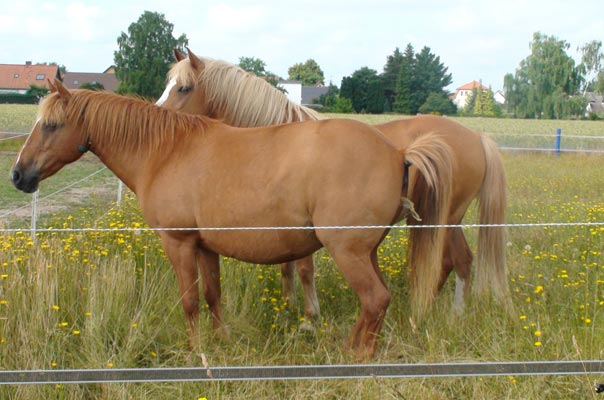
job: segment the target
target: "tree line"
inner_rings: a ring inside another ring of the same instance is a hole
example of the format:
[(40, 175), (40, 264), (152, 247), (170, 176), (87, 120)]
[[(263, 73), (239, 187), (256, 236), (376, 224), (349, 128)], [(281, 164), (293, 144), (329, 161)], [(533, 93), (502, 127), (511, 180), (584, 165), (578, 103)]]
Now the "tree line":
[[(517, 118), (560, 118), (583, 117), (587, 103), (585, 95), (588, 91), (604, 95), (604, 54), (601, 41), (592, 41), (580, 47), (581, 60), (577, 64), (568, 53), (571, 45), (566, 41), (537, 32), (529, 43), (530, 55), (520, 62), (515, 72), (504, 76), (505, 110), (495, 103), (492, 90), (475, 89), (460, 113), (467, 115), (499, 116), (504, 113)], [(428, 113), (453, 114), (458, 112), (446, 89), (452, 82), (452, 76), (441, 59), (426, 46), (417, 51), (410, 43), (402, 51), (397, 47), (388, 57), (381, 73), (366, 66), (343, 78), (339, 87), (329, 81), (327, 91), (318, 101), (324, 111), (368, 113), (395, 112), (405, 114)], [(176, 39), (173, 35), (173, 25), (161, 14), (147, 11), (117, 38), (118, 49), (113, 53), (120, 93), (132, 93), (155, 100), (163, 91), (167, 72), (173, 60), (173, 48), (183, 50), (189, 40), (184, 33)], [(315, 59), (295, 64), (288, 69), (288, 79), (301, 81), (303, 85), (325, 85), (325, 75)], [(255, 57), (240, 57), (239, 64), (242, 68), (263, 77), (276, 86), (279, 76), (267, 70), (265, 62)]]

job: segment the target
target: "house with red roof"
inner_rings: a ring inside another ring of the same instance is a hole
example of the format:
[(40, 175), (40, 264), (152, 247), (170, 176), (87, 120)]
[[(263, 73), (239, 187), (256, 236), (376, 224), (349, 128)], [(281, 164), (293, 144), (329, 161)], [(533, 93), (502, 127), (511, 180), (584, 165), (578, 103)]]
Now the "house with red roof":
[(32, 84), (40, 87), (44, 87), (48, 88), (48, 80), (60, 79), (60, 73), (58, 65), (33, 64), (27, 61), (24, 65), (14, 64), (0, 64), (0, 93), (14, 93), (25, 94)]
[(456, 89), (454, 94), (452, 100), (456, 105), (460, 109), (464, 108), (466, 104), (467, 100), (470, 96), (474, 88), (478, 89), (481, 88), (486, 91), (490, 88), (477, 81), (472, 81), (461, 86)]

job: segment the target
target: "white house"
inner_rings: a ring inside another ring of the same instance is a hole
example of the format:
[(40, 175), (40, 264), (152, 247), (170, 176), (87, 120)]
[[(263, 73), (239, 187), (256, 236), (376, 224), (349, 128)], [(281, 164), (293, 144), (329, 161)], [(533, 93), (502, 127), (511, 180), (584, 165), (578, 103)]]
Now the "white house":
[(280, 81), (277, 83), (278, 87), (283, 88), (286, 92), (288, 99), (296, 104), (302, 104), (302, 83), (299, 81)]
[(460, 109), (465, 107), (467, 100), (471, 94), (473, 89), (482, 87), (485, 91), (489, 89), (488, 87), (477, 81), (472, 81), (461, 86), (456, 89), (452, 100), (456, 105)]
[(285, 89), (287, 97), (296, 104), (306, 106), (313, 105), (314, 100), (318, 100), (321, 95), (326, 94), (329, 88), (322, 86), (302, 86), (301, 81), (280, 81), (276, 84), (281, 88)]
[(500, 90), (498, 90), (498, 91), (494, 93), (494, 99), (498, 104), (503, 105), (505, 104), (505, 97), (502, 91)]

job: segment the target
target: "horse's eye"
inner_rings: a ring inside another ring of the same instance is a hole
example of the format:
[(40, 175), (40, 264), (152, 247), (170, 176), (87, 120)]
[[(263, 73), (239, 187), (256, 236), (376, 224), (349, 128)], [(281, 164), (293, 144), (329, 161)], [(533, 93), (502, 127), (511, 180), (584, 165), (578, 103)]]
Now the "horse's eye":
[(46, 131), (51, 132), (56, 130), (58, 125), (56, 124), (58, 123), (45, 123), (43, 124), (42, 125), (42, 129)]
[(179, 87), (178, 92), (180, 93), (184, 93), (182, 94), (189, 92), (191, 88), (187, 85), (182, 85), (184, 86)]

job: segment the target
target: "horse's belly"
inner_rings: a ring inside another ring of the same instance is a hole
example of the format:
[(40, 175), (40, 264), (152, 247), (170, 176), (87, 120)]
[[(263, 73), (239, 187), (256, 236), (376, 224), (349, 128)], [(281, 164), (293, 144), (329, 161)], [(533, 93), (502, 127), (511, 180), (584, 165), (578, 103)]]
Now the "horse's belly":
[(240, 230), (205, 232), (201, 234), (201, 241), (203, 247), (219, 254), (247, 262), (263, 264), (272, 264), (295, 260), (311, 254), (322, 246), (316, 237), (313, 230), (259, 230), (252, 229), (248, 230)]

